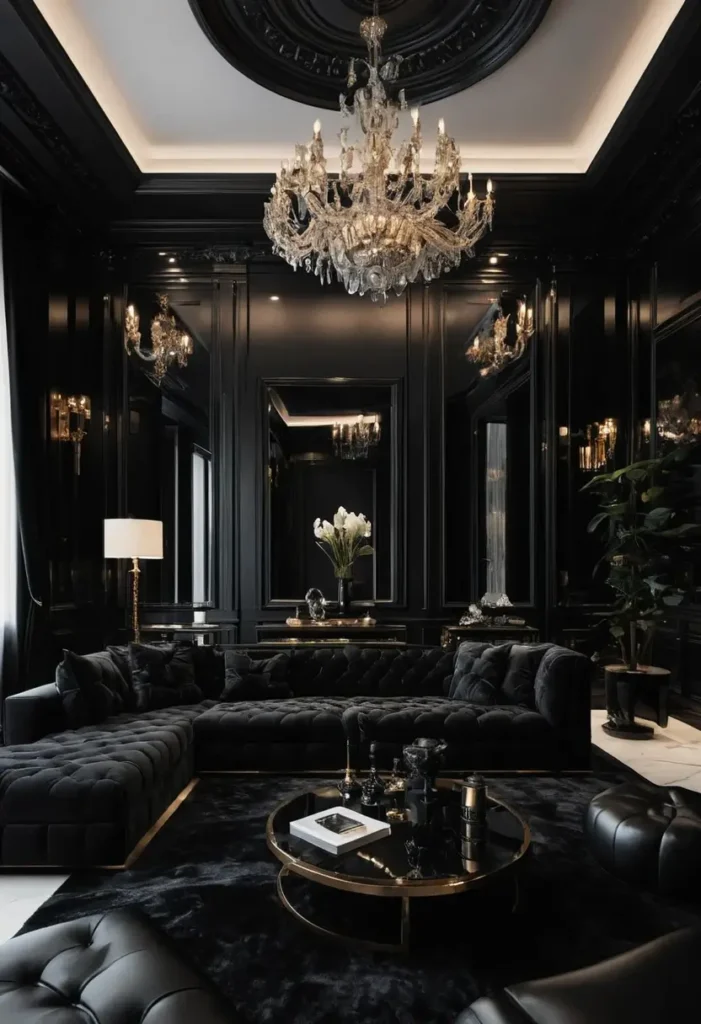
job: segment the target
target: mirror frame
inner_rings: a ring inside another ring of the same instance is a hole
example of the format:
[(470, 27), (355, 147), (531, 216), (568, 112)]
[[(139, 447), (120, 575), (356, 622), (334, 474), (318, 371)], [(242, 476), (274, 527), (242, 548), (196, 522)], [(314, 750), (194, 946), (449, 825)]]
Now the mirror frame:
[(406, 605), (405, 554), (406, 532), (406, 492), (403, 460), (404, 450), (404, 433), (403, 382), (401, 378), (333, 377), (264, 377), (260, 381), (261, 434), (260, 465), (260, 484), (263, 496), (262, 595), (262, 609), (269, 609), (304, 605), (304, 594), (297, 597), (276, 598), (271, 595), (270, 565), (271, 561), (271, 535), (270, 492), (268, 483), (269, 437), (268, 389), (287, 386), (324, 387), (384, 387), (389, 389), (391, 398), (390, 480), (390, 535), (391, 539), (390, 564), (391, 597), (370, 602), (358, 602), (362, 606), (401, 607)]

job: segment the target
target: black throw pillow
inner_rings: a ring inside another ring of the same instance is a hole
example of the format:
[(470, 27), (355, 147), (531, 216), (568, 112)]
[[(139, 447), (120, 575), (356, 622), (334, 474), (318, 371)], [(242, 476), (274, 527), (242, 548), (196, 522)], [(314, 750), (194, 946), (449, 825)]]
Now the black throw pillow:
[(170, 644), (152, 645), (129, 643), (129, 654), (133, 687), (138, 711), (156, 710), (178, 705), (193, 704), (202, 700), (202, 693), (195, 680), (192, 646), (185, 644)]
[(91, 724), (99, 724), (111, 715), (125, 711), (128, 687), (106, 651), (82, 656), (64, 649), (64, 659), (57, 668), (55, 682), (62, 699), (65, 717), (69, 728), (75, 729)]
[(266, 659), (254, 660), (248, 655), (242, 652), (227, 650), (225, 654), (225, 683), (220, 700), (225, 701), (256, 701), (272, 699), (284, 699), (293, 695), (287, 677), (290, 662), (289, 654), (282, 652)]
[(477, 659), (471, 670), (464, 675), (459, 681), (453, 692), (453, 697), (482, 705), (494, 705), (505, 702), (502, 697), (501, 688), (507, 668), (512, 643), (487, 648)]
[(205, 699), (219, 699), (225, 684), (225, 667), (224, 652), (214, 645), (196, 645), (192, 646), (195, 680)]

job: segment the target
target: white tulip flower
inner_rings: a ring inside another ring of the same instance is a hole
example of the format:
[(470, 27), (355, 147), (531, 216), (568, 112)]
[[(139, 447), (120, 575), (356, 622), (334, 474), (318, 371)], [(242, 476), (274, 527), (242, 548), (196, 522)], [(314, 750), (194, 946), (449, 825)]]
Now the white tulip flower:
[(340, 506), (334, 516), (333, 526), (342, 531), (344, 527), (346, 519), (348, 514), (343, 506)]

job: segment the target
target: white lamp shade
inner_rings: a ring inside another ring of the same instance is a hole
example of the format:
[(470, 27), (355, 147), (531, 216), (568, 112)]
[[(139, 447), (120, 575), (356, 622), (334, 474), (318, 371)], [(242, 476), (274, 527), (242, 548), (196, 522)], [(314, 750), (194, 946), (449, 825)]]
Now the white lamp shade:
[(163, 525), (161, 521), (134, 519), (105, 519), (104, 524), (104, 558), (116, 558), (163, 559)]

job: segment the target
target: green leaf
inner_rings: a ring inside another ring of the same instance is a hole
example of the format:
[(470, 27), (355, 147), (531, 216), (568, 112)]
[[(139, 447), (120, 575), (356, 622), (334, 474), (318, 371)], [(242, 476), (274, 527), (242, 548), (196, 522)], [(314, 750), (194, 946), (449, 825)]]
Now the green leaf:
[(603, 522), (609, 518), (609, 512), (600, 512), (592, 518), (587, 527), (587, 533), (593, 533), (601, 524)]
[(620, 626), (614, 625), (610, 627), (610, 632), (613, 637), (617, 639), (622, 638), (625, 634), (625, 630)]
[(374, 548), (369, 545), (363, 545), (357, 552), (357, 556), (363, 556), (370, 555), (374, 554)]
[(582, 492), (592, 489), (598, 484), (608, 482), (612, 482), (613, 478), (612, 474), (600, 474), (595, 476), (584, 485), (581, 489)]
[(630, 468), (623, 474), (625, 478), (633, 482), (639, 482), (648, 478), (649, 474), (647, 471), (641, 468)]
[[(648, 503), (656, 501), (665, 492), (665, 488), (659, 486), (655, 486), (642, 493), (641, 498), (643, 502)], [(656, 509), (655, 511), (660, 511)]]
[(701, 525), (694, 523), (687, 523), (667, 530), (660, 531), (659, 536), (666, 537), (679, 538), (689, 536), (701, 536)]
[(684, 599), (684, 595), (679, 593), (675, 593), (663, 597), (662, 600), (665, 605), (670, 607), (674, 607), (680, 605)]

